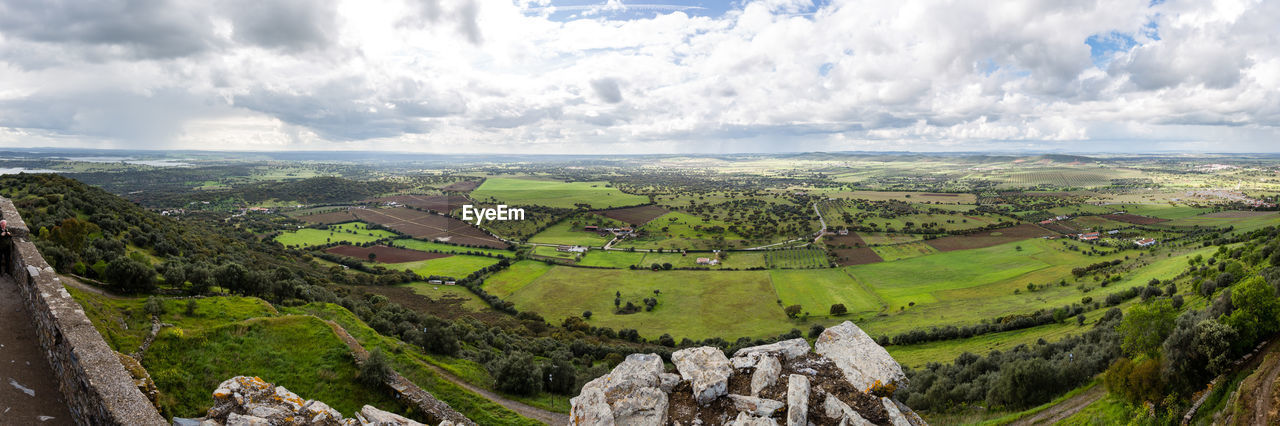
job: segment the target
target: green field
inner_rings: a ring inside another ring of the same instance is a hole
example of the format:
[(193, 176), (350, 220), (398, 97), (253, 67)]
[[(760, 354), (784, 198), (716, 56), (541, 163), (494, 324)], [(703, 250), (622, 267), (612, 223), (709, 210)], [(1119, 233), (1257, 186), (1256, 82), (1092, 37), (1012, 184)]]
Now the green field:
[(856, 318), (858, 314), (879, 311), (881, 307), (875, 295), (868, 293), (844, 271), (839, 269), (823, 269), (819, 270), (770, 270), (769, 274), (775, 291), (784, 306), (799, 305), (813, 315), (828, 316), (830, 305), (838, 303), (844, 304), (849, 313), (847, 317)]
[(480, 256), (454, 255), (448, 257), (428, 260), (400, 263), (384, 264), (389, 269), (401, 270), (408, 269), (421, 276), (437, 276), (452, 277), (456, 279), (464, 278), (474, 272), (497, 263), (500, 259)]
[(529, 243), (568, 245), (577, 245), (593, 247), (601, 247), (612, 239), (612, 236), (601, 237), (598, 233), (585, 231), (580, 227), (573, 227), (573, 221), (567, 220), (563, 220), (550, 226), (529, 239)]
[(831, 266), (825, 251), (817, 248), (792, 248), (794, 249), (770, 250), (765, 251), (765, 260), (767, 268), (793, 269), (824, 268)]
[(922, 256), (937, 253), (937, 250), (925, 243), (913, 243), (879, 246), (874, 247), (871, 249), (886, 262), (896, 260)]
[[(967, 212), (955, 212), (954, 206), (947, 208), (932, 205), (911, 203), (911, 206), (919, 213), (903, 214), (895, 214), (890, 217), (881, 216), (877, 210), (864, 210), (848, 200), (824, 201), (818, 205), (829, 227), (875, 226), (890, 233), (922, 229), (927, 224), (932, 228), (950, 231), (971, 229), (998, 223), (1002, 218), (998, 216), (981, 214), (971, 214)], [(949, 211), (945, 213), (928, 213), (929, 210), (935, 208)]]
[(401, 285), (410, 288), (417, 294), (433, 299), (459, 299), (463, 300), (462, 307), (475, 311), (481, 311), (489, 309), (489, 305), (468, 289), (464, 287), (454, 285), (454, 286), (430, 284), (426, 282), (419, 281)]
[(551, 270), (552, 266), (540, 261), (522, 260), (495, 274), (486, 279), (482, 287), (488, 293), (504, 298), (521, 289)]
[(638, 265), (643, 263), (646, 253), (642, 252), (633, 252), (613, 250), (590, 250), (577, 264), (585, 266), (616, 268), (627, 268), (633, 265)]
[(396, 236), (393, 232), (377, 229), (372, 230), (368, 229), (368, 225), (360, 222), (351, 222), (338, 225), (332, 225), (323, 229), (305, 228), (294, 231), (287, 231), (275, 237), (275, 241), (287, 247), (303, 247), (318, 246), (338, 242), (345, 242), (353, 244), (365, 243)]
[(606, 182), (568, 182), (549, 180), (492, 177), (485, 180), (483, 184), (471, 193), (472, 199), (482, 202), (492, 199), (511, 205), (538, 205), (561, 208), (573, 208), (578, 204), (588, 204), (592, 208), (605, 208), (630, 206), (648, 203), (648, 197), (623, 193)]
[(702, 249), (743, 247), (749, 245), (741, 236), (726, 229), (730, 224), (722, 220), (708, 219), (686, 213), (673, 211), (652, 220), (639, 229), (647, 235), (642, 238), (623, 240), (617, 247), (630, 247), (650, 249)]
[(923, 234), (884, 233), (880, 232), (857, 232), (858, 236), (868, 245), (882, 245), (903, 243), (920, 241), (924, 238)]
[(482, 248), (478, 248), (466, 247), (436, 242), (431, 242), (413, 239), (398, 239), (391, 242), (392, 246), (427, 252), (434, 252), (460, 254), (485, 254), (509, 257), (514, 257), (515, 253), (511, 251)]
[(531, 255), (536, 256), (545, 257), (555, 259), (568, 260), (566, 261), (576, 262), (578, 255), (577, 253), (558, 251), (557, 247), (547, 246), (538, 246), (533, 248)]
[[(594, 313), (588, 322), (592, 325), (618, 329), (629, 328), (638, 330), (642, 336), (653, 337), (669, 332), (675, 339), (735, 336), (765, 337), (779, 334), (794, 327), (777, 304), (768, 271), (641, 271), (606, 269), (593, 269), (556, 266), (530, 282), (520, 287), (505, 299), (514, 303), (519, 310), (537, 312), (555, 324), (569, 316), (578, 316), (588, 310)], [(614, 313), (615, 292), (621, 292), (623, 301), (640, 304), (643, 298), (654, 297), (653, 290), (660, 290), (659, 303), (654, 311), (622, 315)]]
[(1194, 207), (1181, 205), (1159, 204), (1120, 204), (1110, 206), (1116, 209), (1131, 214), (1168, 219), (1177, 219), (1195, 216), (1211, 211), (1211, 208)]
[(1206, 227), (1221, 227), (1232, 226), (1236, 232), (1246, 232), (1270, 226), (1280, 225), (1280, 213), (1273, 212), (1247, 217), (1207, 217), (1203, 215), (1185, 217), (1158, 224), (1164, 226), (1187, 227), (1197, 226)]

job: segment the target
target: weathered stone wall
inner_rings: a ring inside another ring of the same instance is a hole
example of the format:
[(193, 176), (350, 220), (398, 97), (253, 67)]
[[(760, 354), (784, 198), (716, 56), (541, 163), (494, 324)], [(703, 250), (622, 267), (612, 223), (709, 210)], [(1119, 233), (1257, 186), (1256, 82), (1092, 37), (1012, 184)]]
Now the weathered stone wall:
[(52, 269), (41, 256), (29, 238), (29, 231), (10, 200), (0, 197), (0, 216), (8, 222), (12, 243), (0, 249), (9, 253), (9, 261), (0, 272), (11, 275), (20, 288), (27, 308), (36, 327), (41, 347), (44, 351), (75, 421), (82, 425), (160, 425), (168, 424), (135, 385), (132, 378), (84, 313), (83, 309), (68, 293)]

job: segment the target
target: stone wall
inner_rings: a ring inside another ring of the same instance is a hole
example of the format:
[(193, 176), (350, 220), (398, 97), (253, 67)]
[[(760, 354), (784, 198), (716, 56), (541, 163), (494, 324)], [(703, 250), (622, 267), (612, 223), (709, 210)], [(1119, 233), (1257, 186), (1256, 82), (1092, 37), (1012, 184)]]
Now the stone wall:
[(29, 231), (10, 200), (0, 197), (0, 217), (6, 220), (13, 237), (9, 246), (0, 248), (10, 254), (8, 264), (0, 265), (1, 273), (10, 274), (21, 289), (27, 309), (36, 327), (41, 347), (50, 363), (70, 411), (79, 425), (162, 425), (168, 423), (134, 384), (133, 379), (84, 313), (83, 309), (68, 293), (53, 270), (41, 256), (29, 238)]

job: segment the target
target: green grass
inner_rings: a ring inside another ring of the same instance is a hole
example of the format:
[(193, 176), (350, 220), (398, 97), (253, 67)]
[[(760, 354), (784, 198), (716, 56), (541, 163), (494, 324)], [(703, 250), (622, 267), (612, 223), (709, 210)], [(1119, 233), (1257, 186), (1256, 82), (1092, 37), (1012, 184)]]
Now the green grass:
[[(1096, 378), (1084, 385), (1059, 396), (1048, 402), (1032, 408), (1018, 412), (1010, 413), (1000, 417), (981, 422), (978, 424), (987, 425), (999, 425), (1008, 424), (1018, 420), (1030, 417), (1054, 406), (1064, 402), (1069, 399), (1088, 391), (1096, 386), (1101, 386), (1101, 378)], [(929, 419), (939, 423), (951, 423), (946, 421), (936, 421), (942, 419)], [(977, 422), (964, 422), (967, 423), (979, 423)]]
[(1008, 244), (979, 249), (947, 252), (897, 261), (854, 266), (847, 268), (854, 276), (869, 285), (893, 306), (907, 305), (909, 301), (921, 304), (938, 302), (939, 291), (965, 288), (1011, 278), (1050, 266), (1047, 262), (1037, 259), (1034, 255), (1047, 252), (1044, 244), (1022, 243), (1024, 251), (1016, 251), (1013, 244)]
[(346, 242), (354, 244), (360, 244), (396, 236), (392, 232), (378, 229), (372, 230), (368, 229), (366, 224), (358, 222), (350, 222), (342, 224), (329, 226), (325, 229), (306, 228), (282, 233), (275, 237), (275, 241), (287, 247), (306, 247), (324, 245), (333, 242)]
[(464, 278), (476, 271), (498, 263), (500, 259), (481, 256), (455, 255), (449, 257), (411, 262), (387, 264), (385, 266), (390, 269), (401, 270), (408, 269), (422, 276), (437, 276), (452, 277), (458, 279)]
[(515, 253), (511, 251), (482, 248), (478, 248), (466, 247), (436, 242), (431, 242), (413, 239), (398, 239), (391, 242), (392, 246), (427, 252), (434, 252), (458, 254), (484, 254), (510, 257), (514, 257)]
[(404, 407), (386, 392), (361, 385), (356, 379), (358, 372), (348, 349), (322, 320), (307, 316), (285, 316), (274, 318), (258, 318), (204, 330), (168, 329), (162, 331), (144, 359), (144, 364), (161, 392), (159, 401), (162, 411), (169, 416), (194, 417), (203, 416), (213, 404), (210, 394), (222, 381), (238, 375), (254, 376), (286, 388), (304, 398), (322, 400), (348, 417), (367, 404), (395, 412), (404, 412)]
[(1235, 232), (1246, 232), (1270, 226), (1280, 225), (1280, 213), (1269, 214), (1250, 217), (1236, 218), (1219, 218), (1199, 216), (1184, 217), (1159, 224), (1165, 226), (1189, 227), (1193, 226), (1210, 227), (1220, 227), (1233, 226)]
[[(908, 345), (892, 345), (885, 348), (901, 365), (916, 368), (920, 368), (931, 362), (952, 363), (960, 353), (967, 352), (984, 356), (994, 349), (1004, 351), (1021, 344), (1033, 345), (1041, 337), (1047, 341), (1055, 341), (1072, 334), (1078, 334), (1088, 330), (1091, 325), (1080, 327), (1073, 321), (1069, 323), (1052, 324), (1005, 332), (991, 333), (973, 337)], [(1101, 313), (1086, 314), (1090, 321), (1099, 317)]]
[(775, 292), (784, 306), (799, 305), (813, 315), (828, 316), (830, 305), (838, 303), (843, 303), (850, 314), (846, 315), (854, 317), (859, 313), (874, 312), (881, 308), (875, 295), (869, 294), (841, 269), (823, 269), (819, 270), (770, 270), (769, 274)]
[(462, 307), (474, 311), (483, 311), (489, 309), (489, 305), (465, 287), (430, 284), (426, 282), (419, 281), (400, 285), (412, 289), (414, 293), (434, 299), (463, 299)]
[(858, 232), (859, 237), (868, 245), (881, 245), (914, 242), (923, 240), (924, 234), (918, 234), (889, 233), (877, 232)]
[(1121, 204), (1110, 206), (1120, 211), (1124, 211), (1131, 214), (1168, 219), (1177, 219), (1195, 216), (1211, 211), (1210, 208), (1195, 207), (1179, 205), (1159, 204)]
[(535, 256), (545, 257), (554, 259), (565, 260), (571, 262), (575, 262), (578, 257), (578, 253), (559, 251), (557, 247), (547, 246), (535, 246), (532, 251), (531, 254)]
[(825, 251), (815, 248), (807, 247), (805, 248), (797, 248), (777, 250), (769, 250), (765, 252), (765, 258), (767, 267), (772, 268), (795, 269), (818, 268), (826, 268), (830, 266), (827, 256)]
[[(627, 239), (616, 246), (624, 248), (629, 247), (655, 249), (699, 249), (743, 247), (749, 245), (741, 236), (726, 229), (730, 224), (722, 220), (708, 219), (682, 212), (674, 211), (652, 220), (639, 229), (647, 235), (643, 238)], [(721, 232), (713, 232), (707, 229), (714, 227), (722, 228)]]
[(1120, 399), (1110, 396), (1106, 396), (1081, 410), (1077, 413), (1062, 420), (1057, 424), (1074, 426), (1093, 425), (1101, 426), (1106, 425), (1131, 424), (1136, 416), (1146, 416), (1145, 410), (1136, 410)]
[(627, 268), (632, 265), (641, 264), (646, 256), (645, 252), (632, 252), (611, 250), (607, 251), (603, 250), (591, 250), (585, 254), (578, 264), (584, 266), (604, 267), (613, 268)]
[(551, 270), (552, 266), (540, 261), (524, 260), (518, 262), (486, 279), (482, 287), (488, 293), (504, 298), (521, 289)]
[(571, 220), (566, 219), (549, 227), (530, 238), (528, 242), (543, 244), (576, 245), (595, 247), (601, 247), (612, 239), (612, 236), (602, 237), (597, 233), (584, 231), (581, 226), (574, 227)]
[[(592, 269), (557, 266), (505, 297), (521, 310), (538, 312), (554, 324), (569, 316), (577, 316), (588, 310), (594, 314), (588, 322), (593, 325), (617, 329), (631, 328), (650, 338), (669, 333), (677, 339), (684, 337), (695, 338), (741, 336), (764, 337), (786, 332), (793, 326), (777, 304), (768, 273), (764, 271), (639, 271), (608, 269)], [(654, 297), (653, 290), (660, 290), (659, 303), (654, 311), (622, 315), (614, 314), (614, 292), (621, 292), (623, 303), (629, 301), (639, 305), (645, 297)]]
[(925, 243), (908, 243), (882, 246), (876, 246), (871, 249), (886, 262), (896, 260), (917, 257), (937, 253), (937, 250)]
[(566, 182), (554, 180), (543, 180), (493, 177), (486, 179), (484, 183), (470, 194), (473, 199), (483, 201), (491, 198), (512, 205), (538, 205), (562, 208), (574, 208), (576, 204), (588, 204), (593, 208), (606, 208), (638, 205), (648, 202), (648, 197), (623, 193), (606, 182)]

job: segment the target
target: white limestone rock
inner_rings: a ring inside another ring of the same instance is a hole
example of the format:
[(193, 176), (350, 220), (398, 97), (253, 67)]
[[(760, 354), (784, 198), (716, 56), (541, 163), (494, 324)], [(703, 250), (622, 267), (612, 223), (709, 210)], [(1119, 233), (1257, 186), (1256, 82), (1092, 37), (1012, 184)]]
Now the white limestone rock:
[(615, 425), (614, 416), (611, 408), (602, 389), (598, 387), (588, 388), (584, 386), (580, 395), (571, 399), (570, 425)]
[(860, 390), (867, 391), (878, 381), (883, 384), (892, 384), (900, 388), (905, 387), (908, 381), (900, 366), (888, 353), (867, 334), (851, 322), (847, 321), (839, 325), (828, 328), (819, 336), (815, 345), (815, 352), (832, 360), (850, 383)]
[(872, 426), (873, 424), (865, 419), (856, 411), (851, 407), (833, 395), (827, 394), (824, 400), (824, 414), (826, 417), (839, 420), (843, 424), (851, 426)]
[(777, 426), (777, 422), (774, 419), (765, 417), (754, 417), (742, 411), (734, 420), (730, 421), (727, 425), (732, 426)]
[(735, 409), (753, 416), (764, 417), (769, 417), (786, 407), (784, 403), (779, 401), (769, 399), (731, 394), (727, 396), (733, 401)]
[(892, 400), (886, 397), (882, 397), (881, 400), (882, 404), (888, 413), (892, 426), (912, 426), (912, 423), (903, 414)]
[(787, 426), (806, 426), (808, 423), (808, 403), (810, 388), (809, 379), (803, 375), (791, 374), (788, 379), (787, 406)]
[(708, 347), (699, 347), (680, 350), (672, 353), (672, 361), (684, 379), (691, 381), (695, 399), (700, 405), (706, 405), (716, 398), (727, 394), (728, 379), (733, 372), (728, 359), (719, 349)]
[(751, 379), (751, 396), (758, 396), (761, 390), (773, 385), (776, 381), (781, 371), (781, 363), (773, 356), (761, 356), (761, 360), (756, 363), (755, 370)]
[(756, 353), (769, 354), (781, 357), (788, 360), (802, 356), (806, 354), (810, 351), (810, 347), (807, 341), (803, 338), (797, 338), (764, 345), (750, 347), (741, 349), (734, 353), (734, 358), (747, 357), (752, 354)]
[(638, 388), (612, 404), (611, 403), (614, 424), (621, 425), (652, 426), (662, 426), (666, 424), (669, 403), (667, 394), (656, 387)]

